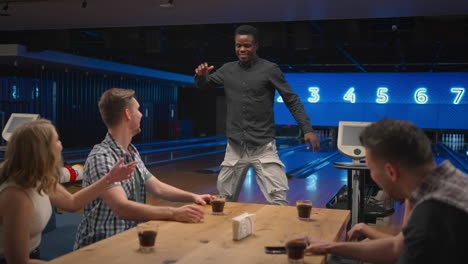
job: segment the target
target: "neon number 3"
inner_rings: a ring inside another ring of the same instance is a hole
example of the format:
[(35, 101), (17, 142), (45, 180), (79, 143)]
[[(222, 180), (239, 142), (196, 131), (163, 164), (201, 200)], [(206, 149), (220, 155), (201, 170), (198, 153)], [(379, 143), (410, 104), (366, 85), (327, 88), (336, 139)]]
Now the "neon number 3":
[(461, 100), (464, 94), (465, 90), (464, 88), (460, 87), (453, 87), (452, 89), (451, 87), (451, 92), (457, 94), (453, 102), (453, 104), (459, 104), (459, 103)]
[(383, 87), (379, 87), (377, 90), (377, 97), (376, 102), (380, 104), (384, 104), (388, 102), (389, 100), (389, 96), (387, 95), (388, 89), (389, 88)]
[(427, 89), (425, 88), (420, 88), (416, 90), (414, 94), (414, 99), (417, 104), (425, 104), (427, 103), (429, 99), (427, 93), (426, 95)]
[(355, 103), (356, 101), (356, 97), (355, 92), (354, 94), (355, 89), (354, 87), (350, 87), (343, 97), (344, 100), (346, 101), (350, 101), (351, 103)]
[(320, 98), (319, 91), (320, 90), (319, 87), (309, 87), (308, 90), (310, 93), (310, 97), (308, 98), (308, 102), (313, 103), (319, 102)]

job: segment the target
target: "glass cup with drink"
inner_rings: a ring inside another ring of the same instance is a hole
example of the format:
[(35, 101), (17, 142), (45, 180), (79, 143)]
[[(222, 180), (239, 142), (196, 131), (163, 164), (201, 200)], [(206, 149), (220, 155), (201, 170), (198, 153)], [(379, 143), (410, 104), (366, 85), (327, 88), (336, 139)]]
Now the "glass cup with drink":
[(140, 248), (139, 246), (139, 251), (145, 253), (150, 252), (154, 249), (155, 243), (159, 228), (159, 226), (157, 223), (145, 222), (146, 223), (141, 223), (137, 225), (136, 229), (138, 234), (139, 242)]
[(215, 215), (223, 215), (223, 212), (226, 200), (226, 196), (222, 195), (212, 195), (210, 201), (210, 203), (212, 207), (212, 214)]
[(308, 200), (299, 200), (296, 202), (296, 206), (298, 211), (298, 218), (301, 220), (306, 220), (306, 221), (310, 219), (311, 210), (313, 205), (312, 201)]
[(304, 250), (306, 249), (307, 245), (306, 239), (305, 236), (295, 236), (295, 237), (287, 241), (285, 245), (289, 264), (300, 264), (304, 263)]

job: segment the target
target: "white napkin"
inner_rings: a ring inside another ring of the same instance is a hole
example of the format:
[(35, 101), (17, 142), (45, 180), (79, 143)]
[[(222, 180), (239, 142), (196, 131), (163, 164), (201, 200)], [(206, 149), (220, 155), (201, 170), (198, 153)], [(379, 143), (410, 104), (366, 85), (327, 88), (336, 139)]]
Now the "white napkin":
[(248, 236), (253, 233), (256, 215), (254, 214), (245, 213), (240, 215), (233, 218), (232, 219), (233, 235), (233, 239), (236, 240), (240, 240)]

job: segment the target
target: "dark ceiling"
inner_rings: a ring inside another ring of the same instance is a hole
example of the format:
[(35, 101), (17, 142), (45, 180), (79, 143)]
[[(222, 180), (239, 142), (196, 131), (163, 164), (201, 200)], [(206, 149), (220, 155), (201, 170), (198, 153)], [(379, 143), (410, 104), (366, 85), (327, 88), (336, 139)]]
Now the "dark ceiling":
[[(78, 0), (18, 0), (0, 1), (1, 6), (9, 2), (8, 16), (0, 18), (0, 44), (23, 44), (31, 51), (54, 50), (101, 59), (191, 75), (195, 67), (203, 61), (218, 67), (228, 61), (235, 60), (233, 34), (235, 27), (247, 21), (260, 21), (252, 24), (260, 29), (260, 56), (279, 64), (284, 72), (393, 72), (468, 71), (468, 2), (451, 0), (413, 0), (410, 5), (402, 0), (394, 0), (390, 6), (388, 1), (355, 0), (355, 5), (342, 6), (343, 1), (333, 0), (302, 0), (290, 1), (262, 0), (254, 1), (240, 0), (235, 2), (207, 0), (192, 1), (174, 0), (176, 8), (163, 10), (155, 7), (166, 0), (137, 0), (133, 1), (113, 0), (90, 1)], [(87, 8), (80, 8), (83, 2), (88, 2)], [(154, 13), (146, 12), (150, 7)], [(152, 14), (158, 15), (150, 21)]]
[[(251, 23), (260, 29), (260, 56), (278, 63), (285, 72), (389, 72), (468, 71), (468, 16), (439, 16), (437, 17), (419, 17), (311, 21)], [(233, 40), (233, 31), (238, 24), (213, 24), (207, 25), (166, 26), (124, 28), (14, 31), (1, 32), (2, 43), (25, 45), (31, 52), (48, 49), (162, 70), (192, 75), (194, 67), (203, 61), (218, 67), (227, 61), (235, 60)]]

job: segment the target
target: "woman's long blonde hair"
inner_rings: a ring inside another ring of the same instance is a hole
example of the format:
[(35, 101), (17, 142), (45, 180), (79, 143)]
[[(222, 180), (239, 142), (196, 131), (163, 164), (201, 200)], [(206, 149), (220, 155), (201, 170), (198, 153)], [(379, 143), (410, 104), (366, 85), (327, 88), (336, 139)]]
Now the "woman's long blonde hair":
[(63, 166), (61, 155), (55, 148), (53, 137), (56, 132), (55, 128), (49, 120), (41, 119), (23, 124), (17, 127), (14, 131), (8, 143), (4, 161), (0, 166), (0, 185), (7, 181), (11, 181), (25, 189), (32, 188), (36, 188), (38, 192), (54, 193), (59, 180), (61, 169)]

